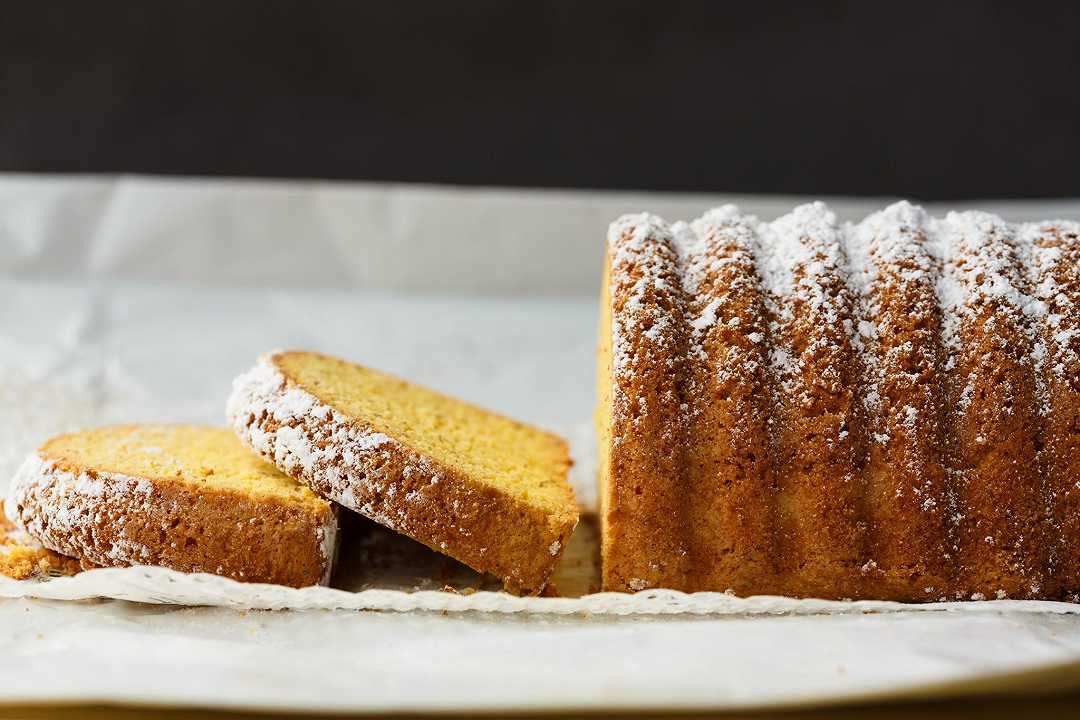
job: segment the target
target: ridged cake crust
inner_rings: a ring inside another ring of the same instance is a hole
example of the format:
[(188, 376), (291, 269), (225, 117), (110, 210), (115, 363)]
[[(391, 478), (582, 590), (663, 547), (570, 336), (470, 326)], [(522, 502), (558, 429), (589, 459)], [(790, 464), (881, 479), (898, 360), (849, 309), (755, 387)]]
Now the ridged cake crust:
[[(288, 374), (277, 361), (286, 353), (272, 353), (262, 358), (253, 369), (236, 379), (227, 409), (229, 421), (242, 440), (262, 456), (321, 495), (474, 568), (501, 578), (512, 592), (538, 593), (549, 579), (577, 522), (577, 511), (551, 514), (445, 465), (376, 429), (362, 418), (350, 416), (324, 402)], [(563, 473), (570, 466), (565, 444), (559, 441)]]
[(299, 587), (329, 583), (337, 542), (337, 513), (329, 503), (294, 503), (284, 499), (249, 496), (235, 491), (197, 488), (173, 478), (133, 476), (80, 465), (51, 452), (49, 443), (23, 463), (13, 480), (5, 507), (7, 515), (17, 526), (50, 550), (80, 559), (85, 567), (156, 565), (184, 572), (207, 572), (247, 582), (271, 583)]
[(899, 203), (856, 224), (841, 225), (823, 203), (813, 203), (766, 223), (726, 205), (691, 223), (669, 224), (650, 214), (625, 216), (611, 225), (602, 313), (600, 438), (603, 578), (605, 590), (638, 590), (649, 587), (803, 596), (925, 600), (996, 597), (1078, 597), (1080, 578), (1080, 226), (1070, 221), (1012, 225), (984, 212), (953, 213), (936, 220), (909, 203)]

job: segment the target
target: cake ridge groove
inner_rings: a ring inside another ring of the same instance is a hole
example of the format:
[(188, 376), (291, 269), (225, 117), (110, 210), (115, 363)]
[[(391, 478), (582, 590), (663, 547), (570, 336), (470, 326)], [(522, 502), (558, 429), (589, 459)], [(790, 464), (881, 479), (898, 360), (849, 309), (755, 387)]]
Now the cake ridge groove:
[(953, 596), (969, 595), (1024, 597), (1040, 594), (1045, 568), (1045, 499), (1042, 493), (1036, 446), (1042, 430), (1037, 410), (1030, 327), (1031, 298), (1025, 290), (1013, 229), (999, 218), (984, 212), (949, 213), (937, 226), (946, 277), (951, 278), (962, 295), (945, 308), (955, 314), (947, 321), (946, 343), (953, 365), (944, 376), (949, 395), (950, 446), (947, 452), (958, 499), (958, 586)]
[(790, 363), (779, 362), (781, 397), (777, 405), (780, 434), (777, 495), (782, 529), (776, 551), (786, 562), (785, 589), (796, 594), (817, 595), (831, 590), (845, 597), (858, 597), (861, 575), (852, 569), (865, 565), (868, 536), (862, 507), (864, 493), (861, 469), (865, 448), (866, 420), (859, 401), (861, 368), (853, 346), (853, 303), (848, 285), (842, 232), (833, 213), (822, 203), (808, 203), (761, 227), (767, 267), (774, 277), (767, 284), (775, 310), (771, 325), (774, 346), (792, 358)]
[(870, 559), (878, 583), (895, 594), (913, 586), (928, 599), (936, 599), (948, 592), (947, 578), (951, 577), (956, 541), (953, 522), (957, 501), (942, 459), (944, 389), (940, 373), (943, 363), (941, 311), (935, 295), (940, 267), (927, 248), (928, 216), (921, 208), (902, 201), (845, 228), (852, 284), (859, 301), (857, 346), (864, 359), (864, 401), (870, 423), (870, 444), (865, 468), (867, 521), (871, 530)]
[(1017, 244), (1025, 255), (1029, 290), (1034, 300), (1029, 305), (1033, 322), (1032, 335), (1037, 384), (1036, 388), (1041, 434), (1037, 448), (1039, 468), (1044, 481), (1043, 489), (1046, 503), (1046, 531), (1048, 538), (1047, 574), (1049, 581), (1059, 586), (1075, 600), (1080, 600), (1080, 459), (1080, 408), (1078, 404), (1080, 372), (1077, 313), (1080, 297), (1080, 224), (1066, 221), (1052, 221), (1043, 223), (1025, 223), (1016, 230)]
[[(713, 210), (690, 224), (677, 223), (672, 227), (679, 251), (681, 272), (692, 320), (688, 394), (693, 412), (688, 429), (691, 436), (702, 439), (689, 447), (691, 533), (690, 558), (692, 565), (711, 568), (710, 573), (736, 593), (754, 582), (779, 589), (778, 569), (770, 549), (776, 543), (776, 494), (774, 473), (775, 439), (771, 429), (769, 400), (774, 394), (769, 357), (771, 342), (756, 259), (760, 252), (756, 218), (741, 215), (737, 207), (729, 205)], [(726, 538), (719, 548), (703, 541), (710, 536)], [(712, 579), (704, 579), (704, 588), (715, 583)]]
[[(625, 514), (650, 518), (640, 529), (648, 553), (630, 568), (619, 568), (622, 583), (634, 590), (685, 583), (688, 550), (682, 536), (673, 530), (684, 525), (687, 501), (686, 484), (685, 429), (689, 413), (684, 397), (688, 334), (684, 295), (673, 236), (667, 223), (657, 216), (642, 214), (622, 217), (610, 226), (608, 244), (613, 270), (610, 290), (612, 307), (621, 309), (612, 325), (613, 384), (612, 399), (614, 406), (611, 422), (613, 437), (630, 440), (612, 444), (610, 466), (621, 475), (623, 466), (648, 466), (655, 483), (663, 485), (647, 495), (633, 481), (619, 493), (620, 503), (602, 508), (602, 521)], [(656, 443), (634, 443), (632, 439), (641, 435), (656, 439)]]

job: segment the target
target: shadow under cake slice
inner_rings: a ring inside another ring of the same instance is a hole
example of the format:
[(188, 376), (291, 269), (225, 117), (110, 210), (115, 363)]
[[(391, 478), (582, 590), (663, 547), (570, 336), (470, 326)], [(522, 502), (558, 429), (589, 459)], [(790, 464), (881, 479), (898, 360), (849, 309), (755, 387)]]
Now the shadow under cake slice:
[(157, 565), (185, 572), (207, 572), (249, 582), (273, 583), (298, 587), (328, 583), (336, 551), (337, 520), (335, 507), (249, 452), (227, 428), (174, 425), (124, 425), (77, 432), (52, 438), (26, 460), (14, 478), (6, 504), (7, 515), (22, 530), (50, 550), (80, 559), (84, 565), (108, 566)]
[(500, 577), (509, 590), (528, 593), (538, 592), (550, 577), (579, 518), (573, 494), (566, 480), (570, 462), (566, 443), (556, 436), (381, 372), (315, 353), (292, 351), (265, 355), (254, 368), (237, 379), (227, 409), (230, 422), (243, 441), (282, 470), (311, 486), (317, 493), (476, 569)]

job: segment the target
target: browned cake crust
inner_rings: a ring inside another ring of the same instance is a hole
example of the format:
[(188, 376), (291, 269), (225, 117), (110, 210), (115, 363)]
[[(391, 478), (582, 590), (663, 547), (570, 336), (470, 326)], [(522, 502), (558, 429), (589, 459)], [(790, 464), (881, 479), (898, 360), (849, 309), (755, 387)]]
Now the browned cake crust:
[(157, 565), (184, 572), (206, 572), (249, 582), (270, 583), (300, 587), (327, 582), (333, 559), (332, 552), (336, 522), (329, 504), (318, 514), (273, 499), (253, 498), (227, 491), (197, 491), (170, 478), (140, 478), (88, 468), (49, 454), (48, 445), (26, 461), (13, 483), (6, 509), (14, 522), (50, 550), (80, 559), (87, 566)]
[(1040, 280), (1038, 295), (1047, 305), (1047, 320), (1038, 342), (1046, 349), (1044, 381), (1037, 389), (1044, 407), (1039, 466), (1045, 480), (1044, 490), (1050, 505), (1048, 581), (1047, 592), (1062, 592), (1075, 601), (1080, 601), (1080, 349), (1080, 252), (1080, 239), (1075, 225), (1066, 228), (1053, 223), (1040, 223), (1026, 229), (1036, 250), (1035, 274)]
[(600, 368), (612, 391), (600, 413), (603, 585), (611, 591), (651, 587), (802, 596), (931, 600), (967, 598), (1075, 598), (1080, 590), (1080, 306), (1080, 239), (1075, 222), (1012, 226), (991, 215), (967, 212), (936, 220), (902, 202), (856, 225), (841, 226), (821, 203), (804, 206), (773, 223), (762, 223), (730, 206), (712, 211), (694, 223), (669, 225), (650, 215), (625, 216), (612, 225), (608, 240), (608, 283), (602, 311), (610, 314), (611, 365)]
[[(946, 440), (944, 380), (945, 353), (941, 347), (942, 315), (936, 295), (934, 261), (928, 251), (926, 234), (917, 218), (900, 217), (894, 225), (865, 225), (859, 246), (866, 250), (851, 263), (859, 267), (856, 284), (864, 286), (860, 314), (877, 314), (879, 327), (872, 337), (859, 336), (867, 359), (865, 396), (871, 397), (867, 417), (868, 446), (864, 472), (866, 498), (863, 504), (869, 529), (868, 555), (874, 562), (865, 571), (872, 591), (884, 597), (915, 600), (936, 597), (924, 588), (947, 589), (953, 576), (957, 542), (952, 489), (943, 460)], [(867, 282), (869, 274), (876, 275), (876, 282)]]
[[(710, 218), (697, 231), (680, 223), (674, 233), (696, 249), (685, 265), (688, 317), (701, 318), (722, 305), (731, 314), (728, 323), (696, 323), (690, 332), (695, 350), (688, 356), (690, 393), (712, 401), (688, 405), (688, 438), (715, 433), (718, 443), (688, 443), (690, 566), (683, 581), (686, 587), (705, 589), (722, 585), (740, 591), (752, 587), (771, 592), (779, 571), (773, 543), (778, 534), (779, 508), (767, 501), (776, 480), (768, 432), (769, 406), (775, 391), (768, 373), (768, 348), (750, 338), (768, 331), (763, 322), (764, 310), (748, 235), (753, 231), (742, 223), (724, 218)], [(721, 373), (708, 359), (725, 358)]]
[(966, 300), (956, 335), (955, 366), (946, 371), (948, 433), (946, 462), (952, 471), (959, 513), (956, 580), (961, 592), (986, 596), (1041, 597), (1046, 582), (1049, 541), (1045, 519), (1047, 504), (1036, 448), (1043, 435), (1036, 397), (1036, 373), (1032, 358), (1033, 340), (1027, 331), (1028, 319), (1005, 297), (979, 290), (986, 284), (1025, 288), (1023, 269), (1009, 229), (1001, 220), (985, 218), (970, 227), (949, 227), (946, 232), (955, 232), (954, 253), (944, 272), (955, 275)]
[[(230, 421), (243, 441), (280, 469), (311, 487), (315, 492), (476, 569), (500, 577), (510, 591), (535, 594), (543, 588), (563, 552), (579, 517), (576, 512), (550, 514), (443, 464), (374, 429), (362, 419), (347, 416), (310, 393), (274, 361), (282, 354), (271, 354), (235, 382), (228, 410)], [(553, 462), (568, 470), (570, 462), (566, 443), (552, 434)]]
[[(605, 494), (613, 501), (605, 508), (602, 545), (605, 579), (628, 568), (634, 571), (621, 577), (629, 588), (639, 590), (648, 587), (680, 587), (690, 566), (689, 541), (682, 529), (690, 527), (688, 500), (679, 473), (687, 443), (684, 406), (675, 382), (683, 374), (689, 331), (684, 312), (685, 298), (678, 283), (677, 258), (670, 230), (659, 225), (645, 224), (639, 230), (640, 242), (627, 247), (611, 246), (610, 295), (614, 321), (625, 323), (613, 331), (637, 338), (637, 343), (624, 345), (625, 353), (613, 355), (619, 391), (614, 397), (613, 436), (622, 439), (611, 447), (609, 479), (612, 485)], [(648, 518), (648, 522), (636, 522), (635, 518)]]

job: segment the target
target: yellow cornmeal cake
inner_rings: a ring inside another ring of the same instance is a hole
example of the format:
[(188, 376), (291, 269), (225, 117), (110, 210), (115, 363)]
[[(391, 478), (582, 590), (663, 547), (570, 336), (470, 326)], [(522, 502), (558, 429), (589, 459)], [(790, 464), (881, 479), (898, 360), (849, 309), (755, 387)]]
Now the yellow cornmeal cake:
[(0, 574), (19, 580), (76, 574), (82, 569), (80, 561), (60, 554), (45, 548), (21, 531), (6, 517), (0, 514)]
[(311, 486), (317, 493), (481, 571), (498, 576), (514, 592), (539, 592), (552, 572), (578, 520), (578, 511), (566, 477), (570, 463), (566, 442), (553, 435), (380, 372), (312, 352), (277, 352), (263, 357), (253, 369), (236, 380), (227, 411), (230, 422), (243, 441), (287, 473)]
[(1073, 222), (1006, 223), (994, 215), (969, 211), (932, 219), (921, 208), (900, 202), (856, 224), (841, 224), (823, 203), (812, 203), (770, 223), (743, 214), (733, 206), (718, 207), (692, 223), (669, 223), (648, 214), (625, 216), (611, 225), (601, 315), (598, 429), (604, 589), (630, 591), (654, 587), (753, 594), (917, 600), (1007, 598), (1080, 598), (1080, 225)]
[(174, 425), (126, 425), (71, 433), (49, 440), (24, 463), (14, 478), (6, 504), (7, 515), (16, 525), (47, 548), (98, 566), (158, 565), (186, 572), (208, 572), (250, 582), (272, 583), (299, 587), (328, 582), (337, 543), (337, 517), (331, 504), (250, 453), (227, 428)]

